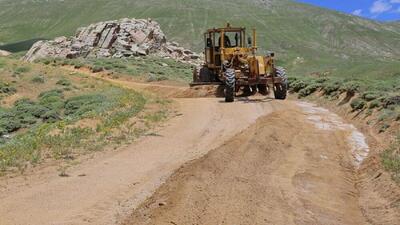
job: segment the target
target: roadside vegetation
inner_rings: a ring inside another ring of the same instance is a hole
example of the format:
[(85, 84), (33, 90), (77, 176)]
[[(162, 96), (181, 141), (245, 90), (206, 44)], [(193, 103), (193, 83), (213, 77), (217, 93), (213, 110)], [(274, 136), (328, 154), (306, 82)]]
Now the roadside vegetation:
[(143, 57), (138, 57), (123, 59), (109, 59), (105, 58), (101, 59), (44, 59), (38, 61), (46, 65), (59, 66), (72, 66), (77, 69), (85, 67), (96, 73), (105, 71), (115, 73), (116, 77), (119, 74), (123, 74), (132, 76), (147, 82), (152, 82), (170, 80), (187, 82), (192, 79), (192, 69), (190, 65), (179, 62), (173, 59), (168, 59), (152, 56), (147, 56)]
[(363, 114), (367, 117), (375, 114), (375, 120), (368, 123), (372, 123), (379, 124), (379, 132), (385, 132), (393, 122), (400, 122), (400, 75), (394, 74), (393, 76), (389, 76), (384, 79), (369, 79), (364, 77), (358, 78), (349, 78), (326, 76), (322, 75), (314, 76), (293, 76), (289, 78), (289, 90), (294, 93), (297, 93), (299, 98), (305, 98), (315, 93), (318, 93), (328, 100), (341, 100), (340, 104), (350, 103), (349, 104), (353, 112)]
[(70, 161), (75, 159), (78, 155), (118, 146), (132, 141), (139, 136), (145, 134), (154, 124), (163, 120), (167, 117), (169, 112), (168, 101), (136, 92), (93, 79), (81, 74), (67, 72), (59, 68), (55, 68), (38, 64), (25, 64), (12, 60), (0, 59), (0, 88), (2, 96), (0, 107), (0, 173), (17, 170), (23, 172), (26, 168), (49, 159)]
[(386, 169), (392, 173), (392, 175), (393, 179), (399, 183), (400, 183), (400, 134), (398, 134), (396, 139), (388, 149), (384, 151), (381, 155), (382, 163), (385, 168)]

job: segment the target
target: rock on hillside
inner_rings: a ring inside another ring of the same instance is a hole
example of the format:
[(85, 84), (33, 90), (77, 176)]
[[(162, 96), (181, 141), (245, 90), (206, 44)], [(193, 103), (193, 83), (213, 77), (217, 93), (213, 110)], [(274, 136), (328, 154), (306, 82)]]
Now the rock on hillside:
[(3, 57), (11, 55), (11, 53), (7, 51), (1, 50), (0, 48), (0, 57)]
[(156, 55), (163, 57), (167, 57), (194, 64), (198, 64), (201, 60), (199, 55), (187, 49), (181, 48), (177, 42), (168, 42), (158, 23), (150, 19), (129, 19), (125, 18), (117, 21), (111, 21), (101, 22), (84, 27), (78, 29), (74, 37), (59, 37), (50, 41), (40, 41), (34, 44), (23, 58), (25, 61), (33, 61), (39, 59), (48, 57), (67, 58), (71, 59), (80, 57), (105, 58), (111, 57), (114, 58), (123, 58), (135, 56)]

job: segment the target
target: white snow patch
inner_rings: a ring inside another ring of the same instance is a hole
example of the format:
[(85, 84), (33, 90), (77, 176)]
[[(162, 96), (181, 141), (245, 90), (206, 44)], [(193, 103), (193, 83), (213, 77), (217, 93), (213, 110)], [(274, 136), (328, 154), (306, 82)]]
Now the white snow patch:
[(357, 130), (357, 128), (350, 124), (345, 123), (339, 116), (335, 114), (324, 108), (318, 107), (314, 104), (309, 103), (305, 102), (298, 102), (297, 104), (307, 115), (307, 120), (317, 128), (322, 130), (329, 131), (341, 130), (345, 131), (349, 131), (348, 142), (351, 148), (351, 154), (354, 159), (354, 164), (358, 167), (369, 154), (369, 147), (363, 134)]

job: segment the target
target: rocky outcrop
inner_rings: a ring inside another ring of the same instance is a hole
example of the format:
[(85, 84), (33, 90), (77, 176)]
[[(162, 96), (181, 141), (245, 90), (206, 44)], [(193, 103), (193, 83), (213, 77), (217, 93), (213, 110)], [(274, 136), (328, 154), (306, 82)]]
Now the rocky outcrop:
[(113, 21), (101, 22), (84, 27), (78, 29), (74, 37), (59, 37), (50, 41), (40, 41), (34, 44), (23, 58), (26, 61), (34, 61), (38, 59), (49, 57), (66, 58), (72, 59), (81, 57), (104, 58), (125, 58), (135, 56), (156, 55), (162, 57), (172, 58), (177, 60), (194, 64), (199, 64), (201, 60), (199, 55), (189, 50), (179, 46), (177, 42), (168, 42), (158, 23), (150, 19), (129, 19), (125, 18), (117, 21)]
[(3, 57), (11, 55), (11, 53), (7, 51), (1, 50), (0, 48), (0, 57)]

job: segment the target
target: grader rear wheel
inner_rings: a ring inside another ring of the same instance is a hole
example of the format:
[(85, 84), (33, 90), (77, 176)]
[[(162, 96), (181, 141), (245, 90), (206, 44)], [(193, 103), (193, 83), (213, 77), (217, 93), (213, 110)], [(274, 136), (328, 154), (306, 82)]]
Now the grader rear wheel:
[(225, 85), (225, 102), (232, 102), (234, 101), (235, 89), (235, 84), (236, 82), (235, 77), (235, 73), (234, 69), (227, 69), (225, 73), (225, 80), (226, 78)]

